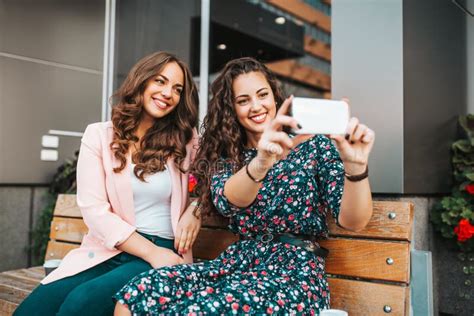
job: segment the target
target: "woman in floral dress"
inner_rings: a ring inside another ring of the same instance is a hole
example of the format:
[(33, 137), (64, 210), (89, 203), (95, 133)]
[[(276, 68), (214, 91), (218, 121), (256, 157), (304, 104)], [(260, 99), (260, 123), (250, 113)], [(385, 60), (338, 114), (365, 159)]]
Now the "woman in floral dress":
[(318, 315), (321, 310), (329, 307), (330, 296), (324, 268), (326, 252), (313, 240), (327, 236), (326, 217), (332, 215), (343, 228), (360, 231), (366, 225), (372, 215), (372, 200), (367, 174), (367, 162), (374, 140), (374, 132), (354, 118), (349, 121), (346, 135), (289, 136), (284, 130), (289, 127), (300, 128), (294, 118), (286, 115), (292, 97), (284, 100), (275, 78), (264, 65), (251, 58), (241, 58), (228, 63), (211, 87), (213, 95), (204, 124), (204, 132), (195, 163), (195, 174), (198, 178), (200, 208), (204, 212), (216, 211), (230, 219), (230, 229), (241, 236), (241, 240), (233, 244), (217, 258), (210, 261), (153, 270), (138, 275), (116, 294), (116, 315), (195, 314), (303, 314)]

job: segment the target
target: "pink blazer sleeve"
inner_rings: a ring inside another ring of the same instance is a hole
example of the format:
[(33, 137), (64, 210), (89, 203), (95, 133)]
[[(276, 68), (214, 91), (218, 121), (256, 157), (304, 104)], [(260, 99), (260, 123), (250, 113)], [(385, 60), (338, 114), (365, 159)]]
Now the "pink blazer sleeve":
[(105, 179), (106, 176), (102, 156), (103, 151), (100, 138), (100, 130), (97, 125), (92, 124), (87, 127), (82, 140), (77, 167), (77, 203), (82, 213), (84, 221), (89, 229), (89, 233), (96, 238), (107, 248), (111, 250), (115, 249), (116, 245), (124, 241), (135, 231), (135, 227), (131, 225), (114, 213), (108, 198)]

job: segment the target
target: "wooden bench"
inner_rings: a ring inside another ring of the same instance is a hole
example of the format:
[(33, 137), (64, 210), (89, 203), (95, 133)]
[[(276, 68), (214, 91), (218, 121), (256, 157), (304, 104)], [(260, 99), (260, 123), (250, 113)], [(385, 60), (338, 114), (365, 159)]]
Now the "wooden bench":
[[(350, 316), (383, 315), (410, 315), (410, 255), (413, 220), (413, 205), (408, 202), (374, 201), (374, 214), (369, 224), (363, 231), (355, 233), (339, 228), (330, 220), (330, 238), (321, 242), (323, 246), (329, 249), (330, 253), (326, 261), (326, 269), (330, 286), (332, 307), (348, 311)], [(50, 240), (47, 248), (46, 259), (62, 259), (68, 251), (79, 246), (83, 236), (87, 230), (76, 203), (75, 195), (60, 195), (57, 200), (50, 232)], [(44, 274), (42, 266), (0, 273), (0, 315), (10, 315), (16, 307), (38, 284)], [(213, 259), (230, 244), (238, 240), (239, 237), (226, 230), (227, 220), (219, 216), (213, 216), (206, 219), (193, 249), (195, 258), (200, 259)]]

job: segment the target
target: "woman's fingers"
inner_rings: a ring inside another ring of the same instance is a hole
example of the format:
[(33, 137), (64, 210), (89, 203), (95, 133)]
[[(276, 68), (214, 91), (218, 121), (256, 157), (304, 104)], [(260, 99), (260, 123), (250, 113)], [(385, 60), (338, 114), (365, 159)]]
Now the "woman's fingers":
[(281, 144), (275, 143), (267, 140), (262, 142), (260, 148), (266, 152), (272, 155), (280, 155), (283, 153), (283, 149), (282, 146), (279, 145)]
[(298, 122), (293, 117), (285, 115), (277, 115), (272, 121), (269, 128), (276, 131), (281, 129), (282, 126), (288, 126), (293, 128), (296, 129), (298, 128)]
[(186, 253), (189, 249), (192, 243), (192, 240), (193, 232), (187, 232), (187, 234), (185, 242), (183, 248), (183, 253)]
[(186, 230), (186, 236), (184, 240), (185, 240), (183, 248), (183, 251), (184, 253), (191, 249), (196, 239), (199, 232), (200, 226), (197, 226), (190, 230)]
[(185, 248), (186, 253), (188, 251), (189, 251), (192, 247), (197, 236), (197, 230), (193, 230), (193, 231), (188, 233), (188, 236)]
[(346, 139), (349, 141), (354, 141), (353, 139), (353, 135), (356, 129), (358, 124), (359, 124), (359, 120), (357, 118), (353, 117), (349, 120), (349, 121), (347, 125), (346, 132)]
[(266, 136), (261, 145), (262, 149), (274, 155), (282, 155), (285, 150), (293, 147), (293, 142), (287, 134), (283, 132), (274, 132)]
[(284, 100), (284, 101), (279, 109), (277, 113), (277, 117), (279, 115), (285, 115), (289, 112), (288, 111), (293, 99), (293, 95), (291, 95), (291, 96)]
[(349, 122), (347, 128), (346, 140), (349, 142), (353, 143), (358, 142), (369, 143), (373, 141), (375, 136), (375, 134), (373, 130), (372, 130), (367, 126), (363, 124), (360, 124), (358, 119), (354, 117), (349, 120)]
[(362, 137), (366, 133), (368, 128), (366, 125), (362, 124), (358, 124), (355, 130), (351, 139), (353, 140), (351, 141), (357, 142), (361, 141)]
[(181, 254), (184, 252), (184, 248), (186, 243), (188, 233), (187, 230), (183, 230), (180, 238), (178, 250), (178, 253)]
[(280, 108), (277, 113), (275, 117), (267, 127), (261, 139), (261, 143), (259, 144), (259, 148), (273, 155), (281, 155), (288, 149), (293, 148), (293, 143), (291, 139), (286, 133), (280, 131), (283, 126), (288, 126), (294, 128), (298, 128), (298, 123), (293, 117), (286, 115), (286, 114), (293, 99), (293, 96), (291, 96), (285, 100)]
[(277, 132), (273, 134), (272, 134), (270, 138), (270, 141), (273, 143), (277, 143), (281, 145), (279, 146), (290, 148), (294, 147), (293, 146), (293, 142), (291, 138), (284, 132)]
[(182, 233), (182, 229), (180, 225), (179, 224), (176, 230), (175, 238), (174, 243), (174, 247), (177, 251), (178, 250), (181, 237)]
[(365, 143), (368, 143), (373, 142), (373, 141), (375, 137), (375, 132), (369, 128), (368, 127), (365, 133), (362, 137), (362, 141)]
[(289, 126), (295, 129), (299, 128), (298, 127), (298, 122), (292, 117), (288, 115), (289, 108), (293, 99), (293, 96), (288, 97), (290, 98), (285, 99), (278, 111), (270, 126), (271, 129), (276, 130), (280, 130), (282, 126)]
[(337, 149), (340, 153), (342, 152), (346, 152), (349, 148), (350, 146), (348, 142), (343, 135), (329, 135), (329, 138), (335, 141), (335, 145)]

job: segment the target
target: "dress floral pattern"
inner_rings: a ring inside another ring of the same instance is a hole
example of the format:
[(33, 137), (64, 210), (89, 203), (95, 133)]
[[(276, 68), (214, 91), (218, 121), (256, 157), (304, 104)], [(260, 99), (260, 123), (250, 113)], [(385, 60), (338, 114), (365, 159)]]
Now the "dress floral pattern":
[[(180, 314), (198, 315), (203, 314), (298, 314), (319, 315), (320, 310), (329, 307), (330, 296), (324, 270), (324, 259), (297, 246), (279, 242), (265, 243), (251, 238), (234, 243), (216, 259), (199, 263), (163, 268), (142, 273), (133, 279), (115, 295), (115, 299), (128, 306), (133, 315)], [(254, 202), (248, 208), (239, 208), (231, 204), (223, 194), (224, 184), (233, 173), (232, 168), (223, 168), (212, 176), (211, 192), (214, 203), (219, 212), (230, 218), (230, 229), (244, 237), (253, 238), (266, 233), (289, 233), (310, 235), (325, 238), (328, 232), (326, 218), (329, 212), (336, 220), (339, 213), (344, 181), (344, 169), (337, 150), (328, 138), (317, 135), (300, 144), (288, 154), (286, 158), (276, 163), (268, 173)], [(245, 150), (245, 159), (248, 163), (257, 154), (255, 149)]]

